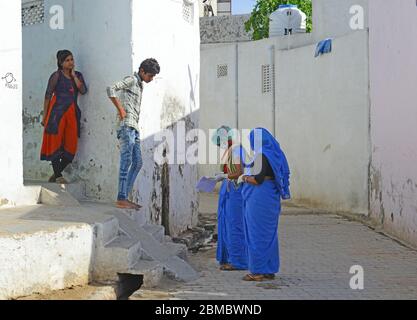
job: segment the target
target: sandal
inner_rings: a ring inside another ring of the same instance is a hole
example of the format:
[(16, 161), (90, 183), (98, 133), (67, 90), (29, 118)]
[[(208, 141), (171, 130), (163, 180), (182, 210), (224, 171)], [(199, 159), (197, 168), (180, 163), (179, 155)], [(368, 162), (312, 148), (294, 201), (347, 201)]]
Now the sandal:
[(51, 183), (55, 183), (56, 182), (56, 178), (54, 173), (49, 179), (48, 182)]
[(226, 265), (222, 265), (220, 268), (220, 270), (225, 271), (241, 271), (233, 266), (234, 265), (228, 264), (224, 264)]
[(125, 200), (121, 200), (116, 202), (116, 207), (120, 209), (131, 209), (138, 210), (137, 206), (136, 206), (132, 203), (129, 202)]
[(133, 202), (134, 201), (129, 201), (128, 199), (128, 202), (132, 205), (138, 210), (142, 208), (142, 206)]
[(257, 275), (253, 274), (247, 274), (246, 276), (241, 279), (245, 281), (260, 282), (269, 280), (265, 275), (259, 274)]
[(62, 177), (58, 177), (55, 182), (58, 184), (69, 184), (67, 180), (66, 179)]

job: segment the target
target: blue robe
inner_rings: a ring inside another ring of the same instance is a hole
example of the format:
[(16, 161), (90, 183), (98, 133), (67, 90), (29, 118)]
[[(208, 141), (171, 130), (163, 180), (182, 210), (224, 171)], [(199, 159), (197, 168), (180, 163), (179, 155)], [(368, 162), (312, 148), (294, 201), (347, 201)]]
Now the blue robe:
[(249, 271), (253, 274), (274, 274), (279, 272), (280, 263), (279, 258), (278, 231), (278, 223), (281, 209), (280, 196), (274, 183), (268, 179), (263, 184), (256, 186), (245, 184), (243, 191), (244, 203), (244, 224), (245, 236), (248, 248), (248, 261)]
[[(251, 132), (250, 137), (251, 147), (255, 152), (253, 164), (256, 158), (262, 154), (267, 158), (274, 172), (275, 180), (266, 180), (260, 185), (255, 186), (249, 184), (245, 184), (242, 191), (244, 203), (244, 224), (245, 236), (248, 248), (248, 263), (249, 271), (253, 274), (274, 274), (279, 272), (280, 264), (279, 253), (278, 230), (278, 226), (281, 209), (281, 199), (290, 199), (289, 180), (290, 172), (286, 157), (275, 138), (266, 129), (255, 129)], [(255, 130), (259, 130), (262, 134), (262, 139), (255, 136)], [(251, 171), (247, 167), (246, 172)]]
[[(217, 256), (217, 261), (221, 264), (229, 264), (237, 269), (246, 270), (248, 266), (247, 259), (247, 247), (245, 239), (243, 216), (243, 210), (242, 185), (236, 187), (233, 182), (227, 180), (222, 183), (219, 195), (218, 212), (218, 233)], [(243, 157), (242, 150), (241, 148), (237, 148), (233, 151), (235, 157)]]

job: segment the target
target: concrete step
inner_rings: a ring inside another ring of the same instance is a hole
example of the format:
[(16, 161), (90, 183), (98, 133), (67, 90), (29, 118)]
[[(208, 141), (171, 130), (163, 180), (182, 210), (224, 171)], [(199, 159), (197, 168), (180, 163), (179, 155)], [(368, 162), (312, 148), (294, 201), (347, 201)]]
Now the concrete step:
[(178, 243), (170, 242), (166, 242), (165, 245), (168, 249), (173, 255), (177, 256), (183, 260), (186, 261), (188, 260), (187, 256), (187, 252), (188, 250), (186, 245)]
[(0, 215), (2, 218), (0, 222), (0, 300), (7, 299), (12, 299), (33, 294), (35, 292), (42, 294), (75, 286), (87, 285), (90, 278), (90, 265), (93, 254), (94, 240), (94, 229), (90, 224), (74, 223), (40, 220), (8, 219), (12, 214), (2, 211)]
[(127, 210), (119, 209), (120, 212), (122, 212), (132, 220), (137, 226), (142, 227), (146, 225), (147, 223), (146, 217), (144, 213), (140, 211), (134, 210)]
[(72, 197), (78, 201), (83, 201), (87, 199), (86, 194), (86, 185), (84, 182), (80, 181), (64, 185), (62, 184), (50, 183), (42, 181), (31, 180), (27, 180), (24, 184), (25, 184), (26, 188), (40, 188), (53, 191), (56, 193), (60, 190), (70, 194)]
[(94, 280), (99, 281), (105, 281), (109, 280), (113, 281), (117, 281), (118, 277), (117, 273), (129, 273), (129, 271), (137, 262), (141, 257), (141, 246), (140, 242), (126, 235), (121, 235), (104, 247), (100, 247), (96, 248), (96, 254), (94, 262), (93, 275)]
[(114, 212), (113, 216), (118, 217), (120, 228), (123, 232), (141, 243), (142, 257), (146, 257), (147, 259), (159, 262), (164, 268), (164, 272), (171, 278), (178, 281), (191, 281), (197, 279), (199, 276), (197, 272), (185, 261), (177, 256), (176, 253), (172, 251), (172, 246), (170, 247), (154, 238), (152, 234), (148, 232), (143, 228), (132, 224), (130, 219), (124, 215), (118, 212)]
[(62, 206), (73, 207), (80, 206), (79, 201), (72, 196), (66, 189), (66, 188), (56, 184), (50, 184), (48, 185), (42, 186), (39, 201), (41, 204), (53, 206)]
[(160, 283), (163, 277), (164, 273), (164, 269), (162, 265), (158, 262), (154, 261), (139, 260), (133, 268), (131, 268), (128, 272), (132, 274), (143, 275), (143, 288), (152, 288), (157, 287)]
[(163, 226), (157, 225), (145, 224), (143, 227), (144, 230), (149, 233), (157, 240), (162, 243), (166, 242), (165, 241), (165, 229)]
[(118, 238), (120, 234), (119, 231), (119, 226), (118, 219), (114, 217), (110, 216), (105, 221), (96, 224), (97, 238), (98, 245), (105, 246), (109, 244)]

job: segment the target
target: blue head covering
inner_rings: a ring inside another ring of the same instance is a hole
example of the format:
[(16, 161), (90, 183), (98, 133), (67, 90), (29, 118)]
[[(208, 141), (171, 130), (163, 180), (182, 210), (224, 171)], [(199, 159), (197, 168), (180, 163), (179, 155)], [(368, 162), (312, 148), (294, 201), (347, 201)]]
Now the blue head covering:
[(252, 130), (249, 137), (251, 148), (255, 152), (254, 159), (262, 153), (268, 160), (274, 172), (277, 187), (283, 199), (290, 199), (291, 197), (289, 188), (290, 184), (289, 178), (290, 176), (290, 169), (284, 152), (282, 151), (278, 142), (269, 131), (263, 128), (257, 128)]

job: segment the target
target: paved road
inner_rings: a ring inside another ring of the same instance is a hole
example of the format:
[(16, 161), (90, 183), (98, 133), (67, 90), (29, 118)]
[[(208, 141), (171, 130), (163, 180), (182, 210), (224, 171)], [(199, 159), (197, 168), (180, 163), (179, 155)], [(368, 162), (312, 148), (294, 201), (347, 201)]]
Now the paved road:
[[(246, 300), (261, 299), (268, 300), (309, 299), (334, 299), (338, 300), (353, 299), (417, 299), (417, 252), (371, 229), (359, 222), (354, 222), (340, 216), (331, 214), (321, 215), (305, 211), (300, 214), (283, 214), (280, 221), (279, 232), (281, 256), (281, 271), (276, 280), (262, 283), (249, 283), (241, 280), (246, 272), (219, 272), (215, 259), (215, 248), (209, 248), (196, 254), (190, 254), (189, 260), (201, 273), (201, 278), (193, 282), (181, 285), (169, 283), (160, 288), (150, 291), (140, 291), (131, 299), (197, 299), (206, 300), (217, 299)], [(351, 266), (360, 265), (364, 272), (364, 290), (352, 290), (350, 286), (351, 279), (354, 275), (350, 273)], [(201, 214), (215, 219), (216, 198), (211, 196), (202, 199)]]

